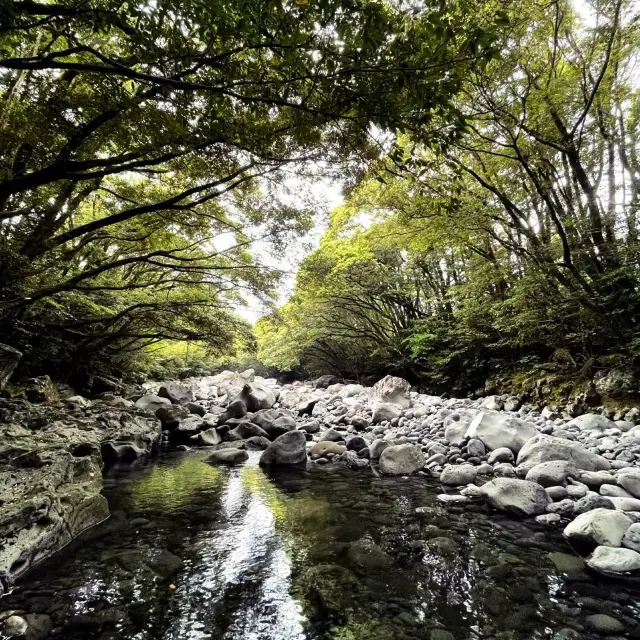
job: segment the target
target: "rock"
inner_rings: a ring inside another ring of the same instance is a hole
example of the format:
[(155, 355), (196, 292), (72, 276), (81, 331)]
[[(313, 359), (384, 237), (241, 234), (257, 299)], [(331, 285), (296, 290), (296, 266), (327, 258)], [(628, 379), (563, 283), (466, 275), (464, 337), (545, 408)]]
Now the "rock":
[(263, 453), (260, 459), (260, 465), (266, 465), (275, 464), (279, 465), (296, 464), (306, 462), (306, 440), (304, 434), (300, 431), (290, 431), (276, 438)]
[(364, 438), (360, 436), (355, 436), (347, 439), (347, 450), (357, 452), (363, 449), (368, 447), (368, 444)]
[(270, 408), (275, 404), (276, 400), (274, 393), (265, 385), (255, 380), (253, 383), (246, 383), (243, 387), (238, 399), (242, 400), (245, 404), (248, 411), (253, 412)]
[(351, 420), (351, 424), (356, 431), (365, 431), (369, 426), (369, 422), (365, 418), (358, 416), (354, 416)]
[(346, 451), (346, 447), (338, 444), (332, 441), (320, 441), (311, 447), (309, 453), (312, 455), (326, 456), (329, 453), (339, 455)]
[(616, 478), (606, 471), (601, 471), (599, 472), (582, 472), (580, 475), (580, 481), (590, 487), (598, 488), (605, 484), (616, 484)]
[(620, 511), (597, 508), (577, 516), (564, 530), (564, 536), (572, 542), (596, 546), (601, 545), (613, 547), (620, 547), (625, 533), (632, 523), (631, 519), (624, 513)]
[(481, 440), (473, 438), (468, 441), (467, 446), (467, 451), (470, 456), (480, 458), (486, 454), (486, 450), (485, 446)]
[(442, 484), (454, 486), (467, 485), (473, 483), (476, 478), (477, 472), (476, 468), (468, 464), (464, 464), (457, 466), (449, 466), (445, 467), (440, 476), (440, 481)]
[(501, 397), (496, 395), (485, 396), (481, 403), (482, 407), (490, 411), (501, 411), (504, 407), (504, 403)]
[(624, 632), (624, 626), (621, 622), (610, 616), (605, 614), (594, 614), (586, 617), (585, 622), (587, 627), (603, 635), (611, 635)]
[(364, 537), (350, 544), (347, 553), (347, 560), (350, 566), (358, 573), (367, 573), (380, 570), (389, 569), (393, 563), (391, 556), (386, 553), (368, 537)]
[(174, 404), (186, 404), (190, 402), (193, 402), (194, 398), (193, 392), (191, 388), (175, 382), (169, 382), (159, 388), (158, 396), (169, 399)]
[(445, 430), (445, 440), (454, 446), (461, 446), (466, 438), (466, 433), (470, 423), (479, 412), (476, 410), (467, 410), (454, 413), (446, 417), (444, 422)]
[(327, 429), (320, 437), (320, 441), (327, 441), (334, 442), (343, 441), (345, 438), (344, 434), (341, 433), (336, 430), (332, 429)]
[(162, 406), (156, 410), (156, 417), (160, 420), (163, 429), (173, 430), (179, 426), (181, 421), (191, 415), (187, 408), (180, 405), (165, 405), (167, 406)]
[(512, 450), (506, 447), (502, 447), (496, 449), (489, 453), (487, 460), (489, 464), (504, 463), (510, 463), (516, 459)]
[(189, 413), (184, 419), (180, 420), (179, 424), (171, 430), (169, 437), (170, 441), (175, 443), (184, 444), (189, 443), (194, 436), (195, 438), (204, 427), (204, 423), (201, 417)]
[(603, 431), (611, 428), (615, 428), (615, 423), (602, 415), (592, 414), (585, 414), (572, 419), (566, 426), (567, 428), (576, 427), (582, 431), (592, 431), (599, 430)]
[(625, 533), (622, 540), (622, 546), (640, 553), (640, 523), (632, 523)]
[(319, 388), (325, 389), (330, 385), (338, 383), (339, 379), (332, 375), (328, 374), (320, 377), (313, 381), (312, 385), (314, 389), (321, 389)]
[(566, 486), (568, 477), (577, 478), (579, 471), (572, 462), (561, 460), (553, 460), (555, 461), (544, 462), (537, 465), (530, 469), (526, 476), (526, 480), (538, 483), (543, 487)]
[(17, 394), (12, 394), (13, 397), (26, 399), (28, 402), (36, 404), (56, 402), (58, 399), (58, 392), (48, 375), (28, 379), (19, 383), (18, 387), (19, 391)]
[(609, 499), (613, 504), (616, 510), (630, 512), (636, 512), (640, 511), (640, 500), (635, 498), (625, 497), (611, 497), (610, 495)]
[(239, 424), (233, 429), (233, 433), (243, 439), (254, 437), (254, 436), (268, 438), (267, 432), (259, 426), (250, 422), (243, 422)]
[(259, 450), (263, 450), (267, 449), (271, 442), (268, 438), (258, 436), (254, 436), (249, 438), (245, 441), (245, 445), (247, 449)]
[(467, 438), (476, 438), (482, 441), (489, 451), (505, 447), (517, 454), (525, 444), (539, 433), (533, 425), (509, 415), (497, 412), (481, 411), (471, 422), (466, 433)]
[(193, 414), (201, 417), (205, 416), (207, 412), (204, 406), (194, 402), (186, 402), (186, 408)]
[(119, 461), (126, 462), (132, 462), (147, 457), (149, 451), (138, 446), (134, 443), (128, 442), (117, 442), (109, 441), (102, 444), (101, 449), (101, 454), (103, 461), (107, 464), (112, 464)]
[(226, 409), (218, 418), (218, 425), (224, 425), (228, 420), (244, 418), (248, 412), (246, 403), (241, 399), (236, 399), (229, 404)]
[(600, 508), (601, 509), (614, 510), (615, 507), (609, 498), (595, 494), (588, 494), (577, 501), (574, 506), (574, 514), (578, 515), (584, 513)]
[(606, 575), (618, 575), (640, 571), (640, 553), (627, 548), (616, 548), (608, 546), (598, 546), (586, 560), (586, 564), (592, 569)]
[(543, 487), (536, 483), (518, 479), (504, 478), (496, 478), (482, 486), (483, 494), (490, 505), (496, 509), (513, 513), (517, 515), (532, 516), (544, 513), (550, 500)]
[(248, 454), (246, 450), (237, 448), (231, 448), (220, 449), (213, 452), (203, 461), (213, 465), (219, 464), (228, 465), (233, 465), (238, 464), (248, 459)]
[(393, 445), (385, 448), (380, 457), (380, 471), (385, 474), (394, 475), (401, 475), (410, 474), (423, 468), (425, 463), (425, 459), (419, 446), (409, 444)]
[(410, 384), (405, 380), (401, 378), (388, 375), (376, 383), (370, 391), (369, 398), (369, 404), (373, 407), (379, 404), (391, 404), (404, 409), (411, 407), (410, 390)]
[(429, 636), (429, 640), (456, 640), (454, 635), (450, 632), (443, 629), (432, 629)]
[(599, 491), (600, 495), (611, 498), (611, 497), (634, 498), (631, 494), (621, 487), (614, 484), (601, 484)]
[(1, 627), (3, 634), (10, 638), (27, 636), (28, 623), (23, 617), (16, 615), (11, 615), (5, 619)]
[(18, 364), (22, 356), (21, 352), (5, 344), (0, 343), (0, 390), (4, 389), (5, 386)]
[(539, 434), (530, 439), (521, 449), (517, 458), (517, 464), (525, 473), (540, 463), (555, 460), (564, 460), (572, 463), (579, 469), (587, 471), (609, 470), (610, 464), (606, 459), (589, 451), (580, 443), (548, 435)]
[(369, 447), (369, 455), (370, 459), (379, 459), (385, 449), (390, 446), (390, 442), (380, 439), (376, 439)]
[(148, 562), (149, 565), (157, 574), (166, 579), (184, 568), (184, 562), (176, 555), (166, 550), (163, 550), (150, 560)]
[(640, 470), (636, 471), (622, 472), (618, 475), (617, 480), (618, 484), (636, 498), (640, 498)]
[(221, 442), (220, 436), (215, 428), (209, 428), (209, 429), (199, 432), (198, 436), (200, 445), (203, 446), (215, 446)]
[(402, 411), (401, 407), (395, 404), (387, 403), (378, 403), (373, 406), (372, 423), (374, 424), (378, 424), (385, 421), (389, 422), (396, 418), (402, 417)]
[(607, 371), (598, 371), (594, 377), (595, 388), (600, 395), (615, 399), (637, 398), (640, 393), (640, 382), (634, 375), (632, 371), (618, 368)]
[(257, 424), (265, 430), (272, 440), (283, 434), (296, 428), (296, 421), (292, 412), (286, 409), (269, 409), (256, 412), (252, 418), (252, 422)]
[(337, 456), (333, 457), (332, 461), (339, 463), (344, 464), (350, 468), (357, 469), (368, 468), (370, 464), (368, 459), (360, 457), (355, 451), (346, 451), (341, 454)]

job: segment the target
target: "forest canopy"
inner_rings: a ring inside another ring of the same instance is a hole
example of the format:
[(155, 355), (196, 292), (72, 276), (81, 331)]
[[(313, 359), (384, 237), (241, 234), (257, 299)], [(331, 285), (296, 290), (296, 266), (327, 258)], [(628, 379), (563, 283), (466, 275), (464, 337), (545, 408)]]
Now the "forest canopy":
[[(343, 206), (334, 211), (319, 247), (302, 265), (293, 297), (282, 309), (259, 322), (260, 356), (267, 362), (286, 368), (301, 365), (317, 373), (338, 372), (347, 378), (392, 372), (442, 388), (472, 389), (493, 371), (550, 362), (588, 375), (606, 364), (640, 364), (638, 277), (639, 273), (638, 214), (640, 205), (639, 120), (640, 112), (640, 11), (636, 2), (595, 0), (578, 11), (572, 2), (515, 2), (508, 6), (509, 34), (498, 57), (468, 71), (452, 101), (456, 122), (437, 114), (423, 130), (401, 132), (386, 155), (372, 163)], [(434, 136), (453, 128), (458, 132), (443, 145), (433, 144)]]
[(466, 0), (417, 2), (368, 0), (170, 1), (76, 0), (27, 2), (0, 3), (0, 330), (2, 340), (24, 352), (23, 369), (64, 375), (90, 363), (109, 363), (117, 369), (127, 354), (162, 340), (197, 340), (216, 353), (226, 353), (240, 338), (251, 339), (251, 328), (234, 313), (245, 291), (265, 300), (273, 299), (280, 273), (261, 264), (252, 248), (258, 240), (282, 253), (290, 239), (310, 229), (315, 213), (303, 197), (291, 199), (286, 178), (326, 171), (356, 185), (371, 163), (385, 154), (375, 133), (409, 131), (439, 144), (444, 140), (431, 121), (456, 121), (458, 109), (453, 101), (468, 75), (499, 53), (507, 21), (501, 2), (478, 3)]
[[(435, 385), (473, 385), (493, 369), (554, 361), (584, 372), (615, 359), (638, 362), (638, 209), (640, 205), (640, 160), (638, 154), (640, 12), (634, 0), (484, 0), (354, 0), (184, 1), (70, 0), (0, 3), (0, 331), (3, 341), (23, 351), (22, 371), (68, 376), (79, 370), (101, 368), (124, 372), (133, 355), (158, 343), (195, 341), (217, 356), (258, 339), (260, 359), (280, 369), (302, 366), (310, 373), (330, 372), (353, 378), (393, 371)], [(322, 213), (313, 197), (314, 185), (327, 176), (342, 186), (346, 203), (334, 211), (319, 246), (301, 265), (292, 299), (252, 327), (236, 313), (248, 294), (273, 306), (283, 274), (263, 253), (286, 257), (292, 242), (313, 228)]]

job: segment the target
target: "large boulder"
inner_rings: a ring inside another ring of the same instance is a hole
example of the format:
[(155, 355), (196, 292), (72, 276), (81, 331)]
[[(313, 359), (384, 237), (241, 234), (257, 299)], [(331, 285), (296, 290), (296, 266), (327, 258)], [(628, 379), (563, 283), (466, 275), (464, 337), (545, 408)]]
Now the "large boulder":
[(523, 516), (534, 516), (544, 513), (550, 500), (544, 488), (536, 483), (513, 478), (496, 478), (481, 487), (481, 493), (490, 505), (496, 509)]
[(141, 397), (135, 402), (135, 406), (143, 410), (155, 415), (157, 410), (161, 407), (171, 405), (171, 401), (167, 398), (165, 398), (152, 394), (148, 394)]
[(475, 481), (477, 473), (477, 468), (469, 464), (464, 464), (462, 465), (450, 465), (444, 468), (440, 476), (440, 482), (443, 484), (453, 486), (467, 485), (472, 483)]
[(240, 419), (245, 417), (247, 413), (247, 407), (244, 401), (240, 399), (236, 399), (230, 403), (224, 411), (217, 417), (217, 424), (220, 425), (226, 424), (229, 420)]
[(412, 444), (402, 444), (398, 445), (389, 446), (383, 450), (380, 459), (380, 471), (385, 474), (394, 475), (405, 475), (413, 473), (423, 468), (425, 464), (425, 459), (420, 447)]
[(155, 415), (160, 420), (163, 429), (171, 430), (175, 429), (179, 426), (181, 421), (192, 415), (186, 407), (179, 405), (168, 405), (166, 406), (162, 406), (157, 409)]
[(186, 404), (194, 400), (194, 395), (191, 388), (176, 382), (169, 382), (162, 386), (161, 386), (158, 392), (158, 396), (169, 399), (174, 404)]
[(564, 536), (571, 542), (593, 546), (601, 545), (615, 547), (620, 547), (623, 537), (633, 522), (630, 517), (621, 511), (597, 508), (578, 516), (564, 528)]
[(236, 426), (233, 430), (234, 435), (238, 436), (242, 439), (247, 439), (253, 437), (261, 437), (268, 438), (267, 432), (259, 426), (250, 422), (242, 422)]
[(597, 372), (594, 378), (595, 388), (600, 395), (616, 399), (637, 398), (640, 394), (640, 381), (631, 371), (623, 369), (618, 368), (605, 371)]
[(566, 428), (574, 427), (578, 428), (582, 431), (602, 431), (616, 427), (615, 423), (604, 416), (597, 414), (584, 414), (575, 418), (566, 424)]
[(555, 460), (563, 460), (571, 462), (579, 469), (586, 471), (592, 471), (609, 470), (610, 464), (605, 458), (589, 451), (580, 443), (548, 435), (540, 434), (530, 439), (521, 449), (517, 458), (517, 463), (524, 473), (540, 463)]
[(528, 441), (539, 433), (534, 425), (507, 414), (491, 411), (482, 411), (473, 418), (466, 432), (466, 438), (476, 438), (482, 441), (489, 451), (505, 447), (517, 454)]
[(260, 410), (271, 408), (276, 403), (276, 398), (272, 390), (262, 383), (257, 380), (251, 383), (246, 383), (239, 394), (238, 398), (244, 402), (249, 412), (256, 412)]
[(333, 375), (327, 374), (320, 377), (314, 380), (312, 384), (314, 389), (325, 389), (331, 385), (338, 383), (340, 380)]
[(461, 446), (465, 441), (468, 428), (472, 421), (478, 414), (478, 410), (461, 410), (447, 416), (444, 421), (445, 433), (445, 438), (452, 446)]
[(370, 392), (369, 400), (371, 407), (379, 403), (383, 403), (396, 405), (402, 408), (407, 408), (411, 406), (410, 391), (410, 384), (405, 380), (401, 378), (387, 375), (373, 386)]
[(636, 498), (640, 498), (640, 469), (635, 470), (625, 470), (620, 472), (617, 478), (617, 483), (629, 493)]
[(640, 553), (630, 549), (624, 548), (616, 548), (608, 546), (598, 546), (586, 560), (586, 564), (593, 570), (606, 575), (614, 576), (640, 572)]
[(287, 409), (267, 409), (256, 412), (252, 417), (252, 422), (260, 426), (268, 435), (270, 439), (276, 438), (285, 433), (296, 429), (296, 420), (292, 412)]
[(306, 439), (303, 432), (296, 430), (287, 432), (276, 438), (262, 454), (260, 460), (260, 465), (291, 465), (306, 462)]
[(0, 390), (2, 390), (8, 381), (18, 364), (22, 356), (21, 352), (5, 344), (0, 344)]
[(389, 422), (394, 419), (402, 416), (402, 409), (399, 405), (390, 403), (378, 403), (373, 406), (372, 423), (377, 424), (384, 422)]

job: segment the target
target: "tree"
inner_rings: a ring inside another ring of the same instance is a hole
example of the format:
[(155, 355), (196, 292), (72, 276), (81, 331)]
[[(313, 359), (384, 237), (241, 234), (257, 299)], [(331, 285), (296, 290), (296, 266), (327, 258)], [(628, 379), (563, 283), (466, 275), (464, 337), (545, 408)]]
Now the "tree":
[(0, 187), (0, 327), (9, 340), (28, 350), (42, 331), (57, 333), (61, 340), (75, 340), (80, 326), (85, 347), (107, 341), (118, 346), (183, 335), (211, 340), (219, 329), (203, 324), (193, 308), (228, 309), (241, 287), (267, 296), (278, 274), (263, 271), (248, 250), (256, 238), (283, 240), (309, 226), (309, 210), (293, 207), (284, 195), (283, 171), (304, 171), (317, 160), (344, 168), (345, 159), (358, 170), (380, 151), (370, 129), (421, 128), (438, 113), (444, 118), (466, 72), (496, 53), (498, 6), (490, 3), (470, 20), (467, 0), (415, 10), (408, 6), (369, 0), (337, 0), (246, 2), (159, 1), (148, 5), (119, 1), (68, 0), (64, 2), (16, 2), (3, 8), (1, 38)]

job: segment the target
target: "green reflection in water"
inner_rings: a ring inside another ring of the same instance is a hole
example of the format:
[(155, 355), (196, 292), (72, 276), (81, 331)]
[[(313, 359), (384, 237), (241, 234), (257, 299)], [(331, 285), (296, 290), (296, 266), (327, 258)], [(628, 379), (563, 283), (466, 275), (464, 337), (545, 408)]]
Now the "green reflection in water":
[(133, 484), (125, 503), (125, 507), (129, 509), (147, 509), (160, 510), (168, 512), (176, 510), (186, 505), (197, 492), (214, 489), (221, 491), (226, 483), (228, 476), (224, 470), (202, 462), (205, 456), (185, 456), (177, 464), (167, 465), (155, 465), (150, 473)]

